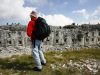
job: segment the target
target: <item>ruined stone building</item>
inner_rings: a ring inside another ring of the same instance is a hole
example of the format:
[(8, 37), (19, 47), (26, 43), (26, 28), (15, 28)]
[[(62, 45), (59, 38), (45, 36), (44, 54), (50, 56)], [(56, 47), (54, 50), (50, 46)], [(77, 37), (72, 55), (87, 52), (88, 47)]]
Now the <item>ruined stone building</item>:
[(28, 36), (27, 36), (25, 31), (21, 30), (23, 28), (19, 29), (17, 29), (21, 27), (19, 26), (17, 26), (17, 25), (13, 27), (14, 26), (10, 25), (8, 26), (1, 26), (0, 29), (0, 46), (3, 47), (11, 46), (15, 47), (22, 46), (27, 46), (30, 42)]
[(9, 46), (14, 46), (14, 47), (18, 46), (22, 46), (26, 45), (26, 42), (28, 45), (27, 38), (29, 37), (27, 37), (25, 32), (23, 31), (16, 31), (12, 32), (14, 31), (4, 30), (0, 29), (0, 46), (6, 47)]
[[(79, 26), (71, 25), (63, 27), (57, 26), (59, 27), (55, 27), (51, 26), (51, 32), (50, 36), (45, 39), (43, 44), (46, 45), (58, 46), (73, 47), (80, 47), (95, 46), (100, 46), (100, 24), (96, 25), (83, 25)], [(11, 46), (15, 47), (22, 46), (29, 46), (30, 44), (30, 40), (26, 34), (25, 27), (24, 30), (22, 26), (22, 28), (18, 25), (7, 25), (3, 26), (0, 26), (0, 47), (4, 47)], [(15, 29), (18, 28), (20, 29)], [(97, 29), (96, 27), (97, 25)]]

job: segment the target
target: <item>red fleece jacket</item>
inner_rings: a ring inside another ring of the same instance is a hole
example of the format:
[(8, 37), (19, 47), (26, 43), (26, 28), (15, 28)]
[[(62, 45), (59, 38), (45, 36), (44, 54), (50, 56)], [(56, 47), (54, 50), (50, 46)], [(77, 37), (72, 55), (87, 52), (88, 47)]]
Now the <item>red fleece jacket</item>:
[(29, 21), (27, 28), (27, 34), (31, 39), (31, 40), (35, 39), (35, 34), (32, 35), (32, 32), (36, 32), (35, 21), (38, 19), (36, 18), (32, 18), (31, 21)]

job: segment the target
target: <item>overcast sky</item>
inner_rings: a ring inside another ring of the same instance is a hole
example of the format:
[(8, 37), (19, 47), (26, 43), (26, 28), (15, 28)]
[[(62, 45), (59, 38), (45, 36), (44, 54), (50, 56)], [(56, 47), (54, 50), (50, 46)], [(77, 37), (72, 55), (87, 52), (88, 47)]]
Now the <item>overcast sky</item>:
[(8, 22), (9, 23), (17, 23), (19, 22), (24, 25), (27, 25), (28, 21), (30, 20), (29, 15), (29, 13), (33, 10), (37, 11), (39, 14), (37, 15), (44, 17), (46, 20), (48, 24), (55, 26), (62, 26), (70, 24), (74, 22), (80, 24), (86, 23), (90, 23), (94, 24), (95, 22), (97, 25), (98, 21), (100, 24), (100, 0), (0, 0), (0, 25), (5, 24)]

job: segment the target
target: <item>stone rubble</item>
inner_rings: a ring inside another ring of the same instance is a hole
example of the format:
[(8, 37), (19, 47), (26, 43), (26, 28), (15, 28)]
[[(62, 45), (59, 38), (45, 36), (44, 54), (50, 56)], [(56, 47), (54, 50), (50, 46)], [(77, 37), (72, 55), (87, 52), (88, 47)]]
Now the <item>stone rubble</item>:
[[(87, 71), (94, 75), (96, 75), (96, 74), (100, 69), (100, 61), (98, 61), (94, 59), (90, 59), (81, 61), (68, 60), (70, 61), (66, 63), (68, 64), (63, 64), (55, 62), (57, 63), (55, 63), (50, 65), (52, 69), (53, 70), (66, 69), (74, 70), (78, 70), (80, 73), (87, 72)], [(98, 63), (99, 63), (99, 64), (98, 65)]]
[(5, 47), (7, 48), (1, 47), (0, 48), (0, 58), (4, 58), (13, 56), (14, 55), (19, 55), (26, 54), (30, 55), (31, 54), (31, 50), (30, 47), (25, 48), (23, 47), (17, 47), (15, 48), (11, 46), (9, 47)]

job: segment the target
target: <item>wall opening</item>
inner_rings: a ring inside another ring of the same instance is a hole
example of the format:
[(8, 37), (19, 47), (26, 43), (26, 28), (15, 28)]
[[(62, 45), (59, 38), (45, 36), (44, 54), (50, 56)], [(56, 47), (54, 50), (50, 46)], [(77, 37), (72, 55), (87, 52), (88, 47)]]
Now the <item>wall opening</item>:
[(64, 42), (67, 42), (67, 38), (66, 39), (65, 37)]
[(94, 32), (92, 32), (92, 36), (94, 36)]
[(89, 40), (90, 39), (86, 38), (86, 42), (89, 42)]
[(0, 40), (0, 46), (2, 44)]
[(99, 31), (99, 35), (100, 37), (100, 33)]
[(58, 43), (58, 39), (56, 39), (56, 43)]
[(94, 38), (92, 38), (92, 41), (94, 41)]
[(100, 38), (98, 38), (98, 41), (100, 41)]
[(20, 40), (19, 39), (19, 44), (22, 45), (22, 41)]
[(7, 41), (8, 45), (11, 45), (12, 44), (11, 40), (9, 40)]

